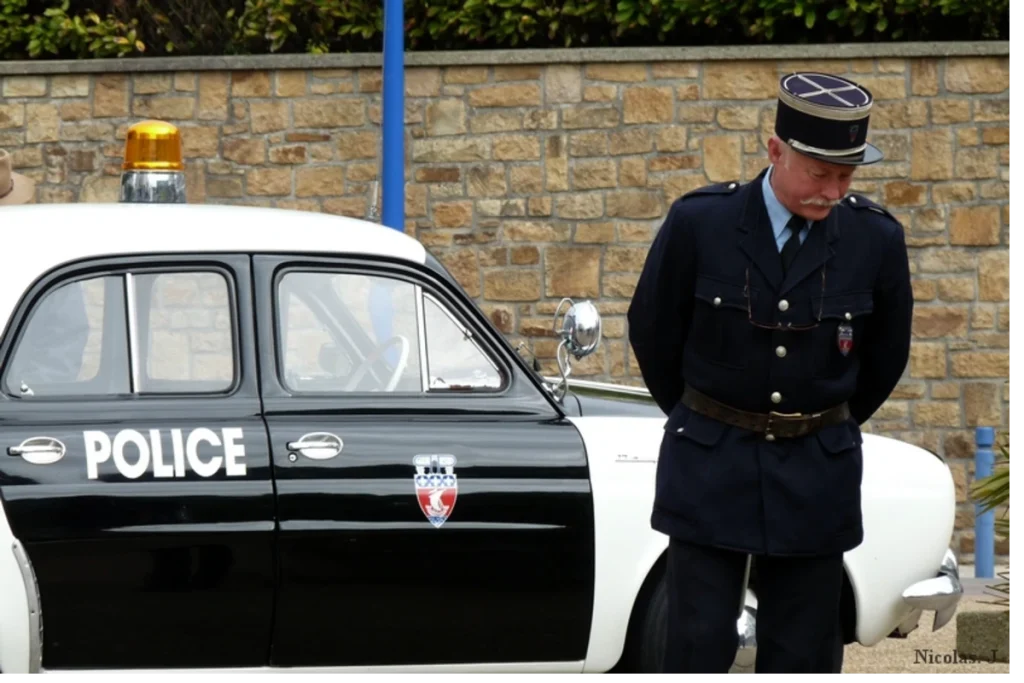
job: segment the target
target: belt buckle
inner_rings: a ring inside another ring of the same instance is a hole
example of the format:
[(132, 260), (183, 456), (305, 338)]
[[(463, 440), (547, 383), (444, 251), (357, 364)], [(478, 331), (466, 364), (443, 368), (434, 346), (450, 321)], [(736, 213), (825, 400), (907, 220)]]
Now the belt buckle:
[(772, 432), (772, 422), (773, 418), (789, 418), (802, 417), (803, 413), (798, 412), (790, 413), (783, 413), (775, 411), (769, 411), (765, 435), (765, 439), (770, 442), (774, 441), (776, 437)]

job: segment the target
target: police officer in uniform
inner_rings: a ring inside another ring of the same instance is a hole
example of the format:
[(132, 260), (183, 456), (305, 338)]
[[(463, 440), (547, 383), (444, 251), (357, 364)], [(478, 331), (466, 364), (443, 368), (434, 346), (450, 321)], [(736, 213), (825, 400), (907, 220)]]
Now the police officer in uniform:
[(730, 182), (697, 189), (674, 202), (651, 247), (628, 312), (629, 338), (647, 387), (668, 418), (660, 452), (652, 526), (670, 537), (667, 574), (669, 610), (664, 668), (668, 672), (727, 672), (737, 652), (737, 627), (748, 557), (752, 558), (758, 599), (756, 672), (840, 672), (844, 653), (840, 617), (844, 552), (861, 544), (862, 425), (883, 404), (901, 377), (909, 357), (913, 300), (903, 228), (886, 210), (861, 196), (847, 192), (857, 166), (880, 161), (882, 152), (866, 141), (872, 97), (867, 89), (842, 77), (800, 72), (781, 78), (774, 133), (767, 146), (771, 165), (749, 184)]

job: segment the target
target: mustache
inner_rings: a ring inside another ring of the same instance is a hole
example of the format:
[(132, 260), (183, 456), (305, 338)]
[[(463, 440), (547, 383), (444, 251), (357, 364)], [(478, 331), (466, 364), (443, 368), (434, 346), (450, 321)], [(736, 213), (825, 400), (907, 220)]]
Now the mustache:
[(810, 205), (828, 208), (832, 208), (838, 204), (838, 200), (830, 200), (815, 198), (810, 199), (801, 200), (800, 205)]

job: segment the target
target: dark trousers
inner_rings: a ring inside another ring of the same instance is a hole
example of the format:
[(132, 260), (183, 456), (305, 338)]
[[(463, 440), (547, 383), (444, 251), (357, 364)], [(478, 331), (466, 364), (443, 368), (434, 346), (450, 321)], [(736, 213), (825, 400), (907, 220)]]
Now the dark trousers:
[[(756, 673), (841, 673), (843, 654), (839, 609), (843, 575), (842, 554), (819, 557), (785, 557), (755, 556), (758, 600), (756, 626), (757, 654), (755, 669)], [(746, 558), (742, 553), (686, 543), (671, 539), (667, 559), (668, 618), (664, 668), (666, 673), (727, 673), (735, 658), (738, 644), (737, 628)]]

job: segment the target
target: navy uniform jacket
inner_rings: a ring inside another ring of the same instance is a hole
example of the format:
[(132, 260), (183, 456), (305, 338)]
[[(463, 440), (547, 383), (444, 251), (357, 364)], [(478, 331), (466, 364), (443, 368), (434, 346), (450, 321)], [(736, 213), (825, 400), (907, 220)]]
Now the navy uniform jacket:
[[(656, 530), (680, 539), (759, 554), (799, 555), (841, 552), (859, 545), (863, 537), (860, 489), (862, 476), (861, 425), (881, 406), (900, 379), (909, 357), (913, 302), (904, 229), (888, 212), (859, 195), (847, 196), (823, 221), (813, 224), (786, 277), (761, 190), (764, 172), (750, 184), (725, 183), (698, 189), (676, 200), (652, 245), (628, 312), (629, 338), (648, 390), (668, 417), (659, 458), (652, 525)], [(804, 437), (766, 440), (763, 435), (726, 425), (691, 411), (680, 402), (684, 383), (736, 409), (764, 413), (814, 412), (848, 402), (853, 418)], [(750, 320), (766, 325), (789, 322), (795, 326), (818, 325), (802, 332), (756, 328)], [(852, 328), (852, 350), (840, 352), (839, 326)]]

